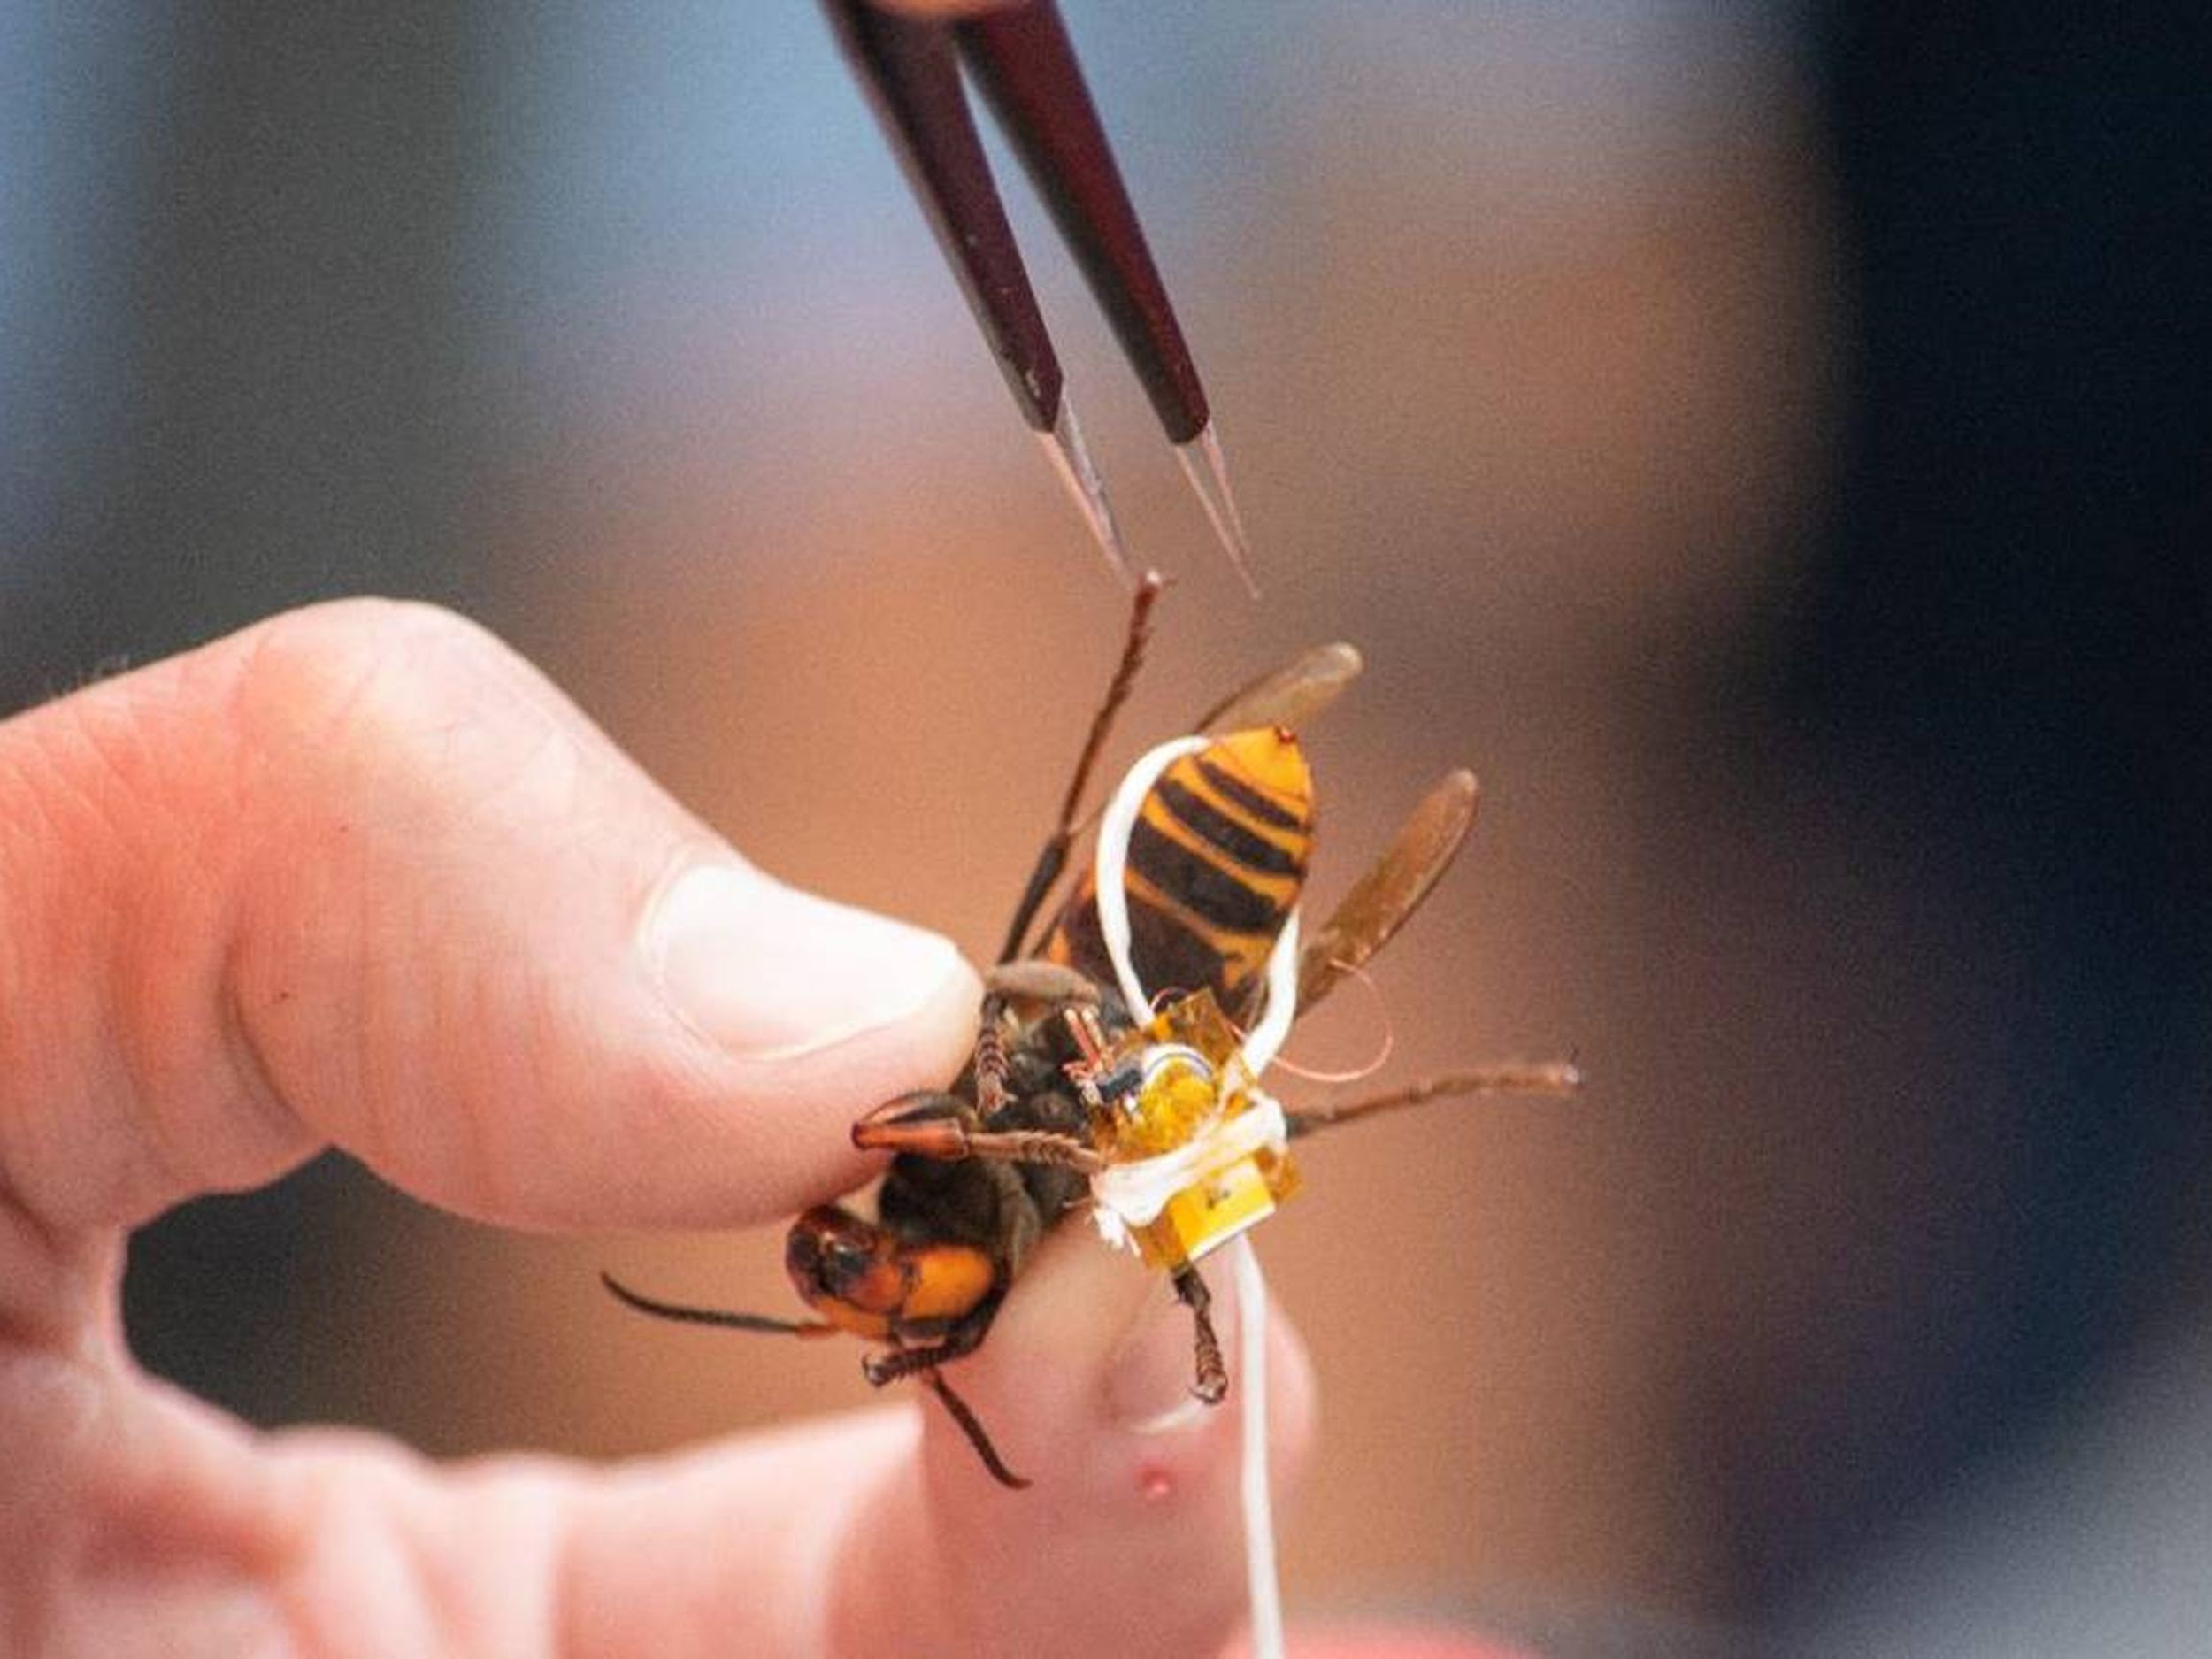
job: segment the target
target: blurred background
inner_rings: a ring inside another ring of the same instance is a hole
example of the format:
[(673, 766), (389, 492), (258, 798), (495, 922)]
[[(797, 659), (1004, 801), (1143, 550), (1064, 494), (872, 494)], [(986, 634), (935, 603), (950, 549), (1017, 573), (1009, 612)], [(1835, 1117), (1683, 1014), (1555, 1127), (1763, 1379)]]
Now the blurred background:
[[(2099, 19), (2040, 4), (1793, 8), (1660, 0), (1215, 0), (1204, 8), (1067, 0), (1068, 16), (1214, 397), (1267, 593), (1240, 596), (1107, 335), (1010, 168), (1002, 178), (1135, 549), (1179, 577), (1119, 753), (1166, 735), (1225, 687), (1321, 638), (1361, 643), (1369, 675), (1315, 733), (1325, 902), (1437, 772), (1471, 763), (1486, 785), (1475, 845), (1378, 976), (1404, 1077), (1468, 1058), (1575, 1053), (1595, 1079), (1584, 1101), (1446, 1106), (1319, 1143), (1263, 1250), (1322, 1372), (1325, 1445), (1282, 1539), (1293, 1613), (1463, 1622), (1573, 1653), (2198, 1653), (2212, 1617), (2212, 1325), (2207, 1227), (2212, 670), (2204, 546), (2212, 524), (2212, 22), (2176, 4)], [(1122, 603), (1049, 477), (810, 6), (527, 4), (73, 6), (0, 8), (0, 690), (10, 709), (316, 597), (375, 590), (456, 604), (515, 641), (687, 803), (783, 876), (993, 947), (1114, 650)], [(862, 1397), (855, 1357), (646, 1326), (600, 1296), (602, 1263), (670, 1295), (772, 1310), (786, 1301), (774, 1235), (582, 1241), (504, 1236), (434, 1215), (326, 1159), (266, 1193), (188, 1206), (138, 1240), (127, 1311), (146, 1363), (264, 1424), (324, 1417), (383, 1426), (442, 1455), (524, 1445), (618, 1455)], [(1372, 1004), (1301, 1041), (1325, 1067), (1372, 1048)]]

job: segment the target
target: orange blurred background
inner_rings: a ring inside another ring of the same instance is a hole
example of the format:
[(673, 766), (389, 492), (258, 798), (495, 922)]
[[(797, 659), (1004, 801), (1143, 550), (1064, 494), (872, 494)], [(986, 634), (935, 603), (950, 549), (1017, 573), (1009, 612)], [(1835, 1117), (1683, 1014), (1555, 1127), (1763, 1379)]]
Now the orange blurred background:
[[(1127, 374), (1010, 168), (1002, 177), (1132, 547), (1177, 579), (1114, 759), (1169, 734), (1227, 687), (1319, 639), (1356, 641), (1367, 675), (1310, 740), (1323, 812), (1318, 897), (1341, 890), (1438, 772), (1472, 764), (1485, 792), (1472, 846), (1419, 921), (1293, 1056), (1328, 1068), (1370, 1053), (1386, 1017), (1396, 1078), (1479, 1058), (1574, 1055), (1593, 1079), (1580, 1102), (1448, 1104), (1314, 1144), (1305, 1190), (1259, 1242), (1321, 1372), (1325, 1439), (1281, 1541), (1294, 1615), (1410, 1614), (1533, 1632), (1560, 1651), (1694, 1651), (1782, 1615), (1920, 1501), (1900, 1471), (1950, 1432), (1926, 1410), (2013, 1235), (2000, 1064), (2019, 964), (1956, 854), (1920, 838), (1925, 803), (1792, 745), (1762, 677), (1808, 596), (1856, 366), (1851, 236), (1820, 111), (1782, 18), (1658, 5), (1067, 7), (1229, 445), (1265, 599), (1240, 595)], [(43, 328), (22, 359), (71, 388), (12, 505), (5, 598), (18, 697), (321, 594), (381, 588), (459, 603), (524, 649), (675, 793), (778, 874), (993, 948), (1117, 649), (1123, 604), (1025, 434), (817, 17), (677, 5), (647, 35), (584, 10), (474, 4), (367, 27), (220, 6), (159, 31), (24, 32), (14, 61), (40, 72), (53, 137), (20, 168), (48, 253), (4, 295)], [(439, 1454), (525, 1445), (618, 1455), (863, 1398), (855, 1356), (644, 1327), (599, 1294), (602, 1264), (673, 1297), (772, 1310), (788, 1301), (774, 1235), (576, 1241), (500, 1235), (426, 1212), (328, 1163), (266, 1195), (199, 1207), (156, 1228), (134, 1263), (132, 1321), (150, 1361), (265, 1422), (326, 1417), (383, 1425)], [(2203, 1252), (2160, 1235), (2172, 1274), (2154, 1310), (2193, 1310)], [(1993, 1406), (1974, 1446), (2010, 1446)]]

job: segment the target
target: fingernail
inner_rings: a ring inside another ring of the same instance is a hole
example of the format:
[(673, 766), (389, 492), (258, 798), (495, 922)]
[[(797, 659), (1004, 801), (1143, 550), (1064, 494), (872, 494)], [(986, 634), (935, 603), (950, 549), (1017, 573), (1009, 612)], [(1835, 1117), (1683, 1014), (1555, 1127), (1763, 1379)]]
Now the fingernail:
[(939, 935), (792, 888), (739, 863), (726, 859), (693, 864), (668, 879), (649, 904), (639, 938), (648, 971), (664, 1000), (691, 1029), (737, 1056), (762, 1060), (793, 1058), (817, 1052), (916, 1014), (941, 992), (960, 961), (951, 943)]
[[(1175, 1294), (1171, 1279), (1162, 1274), (1107, 1365), (1105, 1402), (1108, 1419), (1118, 1430), (1141, 1435), (1171, 1433), (1203, 1421), (1217, 1407), (1208, 1406), (1193, 1393), (1197, 1371), (1194, 1317)], [(1225, 1350), (1233, 1363), (1237, 1318), (1234, 1290), (1224, 1283), (1214, 1294), (1210, 1316)]]

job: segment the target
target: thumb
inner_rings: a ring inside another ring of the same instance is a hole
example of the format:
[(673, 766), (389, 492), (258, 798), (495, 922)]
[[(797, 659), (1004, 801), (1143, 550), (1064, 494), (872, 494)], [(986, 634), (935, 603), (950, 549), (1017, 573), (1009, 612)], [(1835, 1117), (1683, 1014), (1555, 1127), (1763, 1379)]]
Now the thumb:
[(756, 870), (666, 796), (536, 672), (472, 624), (425, 607), (351, 601), (288, 614), (184, 657), (96, 686), (0, 726), (0, 1182), (50, 1228), (129, 1225), (195, 1192), (255, 1184), (334, 1141), (420, 1197), (482, 1218), (547, 1227), (728, 1222), (785, 1214), (865, 1174), (844, 1132), (856, 1105), (951, 1076), (973, 1033), (975, 978), (944, 939), (792, 890)]

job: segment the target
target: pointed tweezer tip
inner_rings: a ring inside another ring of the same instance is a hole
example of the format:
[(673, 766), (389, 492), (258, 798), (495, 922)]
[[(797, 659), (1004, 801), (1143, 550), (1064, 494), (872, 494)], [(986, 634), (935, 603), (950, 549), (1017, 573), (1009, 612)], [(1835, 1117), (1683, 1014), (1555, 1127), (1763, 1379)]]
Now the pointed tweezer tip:
[(1193, 438), (1174, 446), (1175, 453), (1213, 528), (1237, 573), (1251, 597), (1257, 599), (1261, 592), (1251, 572), (1248, 541), (1229, 481), (1225, 460), (1216, 428), (1210, 419)]
[(1125, 549), (1101, 476), (1084, 440), (1073, 404), (1064, 390), (1053, 427), (1036, 434), (1060, 481), (1085, 518), (1111, 572), (1125, 588), (1133, 590), (1138, 582)]

